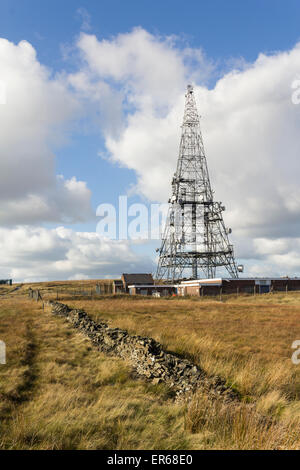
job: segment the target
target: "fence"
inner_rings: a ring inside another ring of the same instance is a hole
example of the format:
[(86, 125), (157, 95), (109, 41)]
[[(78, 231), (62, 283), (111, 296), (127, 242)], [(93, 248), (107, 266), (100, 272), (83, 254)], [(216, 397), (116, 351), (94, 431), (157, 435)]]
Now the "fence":
[(29, 288), (28, 293), (29, 298), (37, 301), (41, 300), (42, 302), (44, 295), (50, 294), (55, 295), (56, 299), (72, 296), (77, 297), (84, 297), (91, 298), (98, 295), (113, 295), (113, 283), (102, 283), (96, 285), (95, 288), (82, 288), (63, 290), (55, 289), (50, 292), (48, 291), (42, 295), (39, 289), (35, 289)]
[(37, 301), (42, 300), (43, 300), (39, 290), (34, 290), (30, 288), (28, 292), (29, 299), (30, 298), (31, 298)]
[(96, 293), (102, 295), (109, 294), (113, 294), (113, 284), (111, 283), (101, 283), (96, 285)]

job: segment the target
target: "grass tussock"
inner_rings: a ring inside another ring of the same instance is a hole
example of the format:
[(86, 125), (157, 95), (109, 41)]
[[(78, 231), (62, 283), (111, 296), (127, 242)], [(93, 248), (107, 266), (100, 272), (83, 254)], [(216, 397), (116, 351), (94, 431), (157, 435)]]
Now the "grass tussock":
[(226, 404), (220, 401), (211, 401), (208, 396), (196, 395), (188, 408), (185, 419), (185, 426), (187, 430), (202, 440), (204, 447), (208, 449), (256, 450), (258, 449), (262, 450), (299, 449), (299, 431), (300, 419), (295, 419), (287, 424), (281, 425), (265, 417), (257, 412), (254, 407), (241, 403), (239, 404)]

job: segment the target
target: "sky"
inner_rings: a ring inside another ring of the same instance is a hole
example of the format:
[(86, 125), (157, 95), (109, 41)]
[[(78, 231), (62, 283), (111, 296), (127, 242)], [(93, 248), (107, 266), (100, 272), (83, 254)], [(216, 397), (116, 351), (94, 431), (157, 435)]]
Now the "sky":
[(0, 244), (1, 251), (0, 277), (20, 281), (117, 277), (123, 272), (154, 272), (159, 240), (105, 239), (97, 231), (99, 204), (112, 204), (118, 209), (119, 196), (127, 196), (134, 215), (134, 204), (166, 203), (170, 195), (170, 184), (177, 160), (186, 84), (193, 84), (201, 119), (201, 125), (211, 179), (216, 198), (226, 205), (225, 222), (233, 231), (232, 237), (238, 262), (245, 265), (245, 276), (300, 276), (300, 190), (299, 186), (300, 102), (300, 1), (253, 0), (169, 1), (63, 0), (1, 0), (0, 5)]

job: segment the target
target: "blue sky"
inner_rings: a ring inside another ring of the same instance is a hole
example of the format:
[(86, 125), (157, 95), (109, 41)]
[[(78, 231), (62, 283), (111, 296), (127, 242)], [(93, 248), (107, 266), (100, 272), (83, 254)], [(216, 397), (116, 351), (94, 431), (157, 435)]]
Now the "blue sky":
[(282, 1), (278, 0), (233, 0), (189, 1), (167, 0), (160, 1), (132, 0), (127, 1), (105, 0), (96, 1), (86, 0), (42, 1), (38, 0), (2, 0), (0, 26), (2, 35), (16, 42), (25, 38), (37, 48), (40, 60), (54, 68), (62, 67), (59, 51), (62, 44), (70, 44), (78, 33), (82, 23), (78, 10), (84, 8), (90, 16), (90, 31), (100, 37), (108, 38), (112, 35), (128, 31), (136, 26), (141, 26), (151, 32), (166, 35), (176, 34), (184, 36), (191, 46), (200, 45), (211, 58), (218, 59), (241, 56), (251, 61), (255, 59), (258, 53), (291, 48), (299, 38), (299, 25), (300, 5), (297, 0)]
[[(178, 61), (174, 69), (184, 77), (190, 77), (199, 88), (197, 98), (200, 108), (204, 110), (204, 141), (210, 150), (208, 162), (217, 191), (222, 199), (231, 203), (234, 197), (223, 184), (226, 179), (225, 170), (218, 171), (218, 162), (223, 157), (213, 142), (212, 122), (220, 124), (217, 107), (213, 122), (207, 102), (218, 95), (217, 82), (227, 86), (230, 73), (237, 70), (237, 79), (242, 85), (248, 73), (250, 83), (251, 68), (256, 70), (259, 78), (261, 66), (256, 60), (261, 53), (267, 58), (278, 57), (276, 64), (265, 59), (266, 72), (271, 74), (278, 69), (282, 76), (281, 54), (292, 50), (300, 39), (300, 2), (295, 0), (209, 1), (179, 1), (175, 0), (149, 1), (35, 0), (1, 0), (0, 36), (16, 45), (25, 39), (37, 53), (35, 61), (49, 69), (47, 84), (58, 79), (67, 83), (65, 93), (69, 100), (63, 109), (69, 115), (63, 118), (65, 124), (61, 128), (62, 140), (49, 143), (49, 150), (54, 155), (55, 173), (63, 175), (64, 181), (76, 177), (77, 181), (83, 181), (91, 192), (92, 212), (102, 202), (117, 203), (118, 197), (131, 189), (130, 202), (165, 200), (169, 189), (162, 193), (152, 185), (156, 175), (149, 176), (141, 167), (137, 156), (131, 160), (130, 152), (137, 152), (128, 136), (132, 130), (128, 117), (128, 102), (133, 108), (132, 116), (145, 124), (138, 138), (146, 140), (140, 144), (149, 147), (148, 133), (154, 131), (153, 140), (164, 139), (157, 129), (170, 121), (175, 130), (167, 130), (169, 140), (172, 132), (174, 144), (169, 150), (175, 155), (166, 157), (166, 178), (163, 184), (168, 188), (170, 169), (176, 162), (184, 89), (180, 80), (164, 89), (170, 96), (163, 104), (168, 111), (157, 111), (160, 101), (160, 94), (148, 84), (147, 77), (140, 77), (144, 58), (140, 56), (135, 63), (137, 70), (132, 77), (129, 71), (114, 69), (108, 58), (98, 64), (98, 54), (106, 53), (105, 40), (116, 54), (133, 54), (130, 39), (136, 37), (145, 43), (148, 57), (160, 52), (170, 58), (170, 65)], [(237, 224), (234, 206), (228, 220), (237, 225), (239, 236), (235, 239), (243, 261), (254, 269), (253, 274), (260, 272), (262, 255), (258, 248), (253, 258), (246, 249), (248, 237), (267, 240), (269, 244), (285, 239), (286, 255), (293, 257), (288, 240), (291, 234), (270, 228), (268, 233), (254, 220)], [(15, 222), (3, 222), (3, 230), (14, 230), (14, 226), (25, 230), (54, 229), (61, 225), (75, 232), (95, 232), (96, 219), (91, 216), (83, 220), (72, 218), (72, 223), (55, 216), (44, 216), (34, 220), (16, 217)], [(134, 253), (139, 252), (139, 264), (135, 268), (152, 267), (142, 257), (153, 258), (154, 243), (130, 247)], [(297, 57), (294, 63), (284, 85), (278, 84), (279, 89), (286, 87), (287, 100), (292, 81), (297, 77)], [(106, 122), (112, 114), (123, 129), (118, 137), (106, 129)], [(61, 260), (57, 259), (50, 277), (80, 275), (78, 266), (69, 272), (55, 270)], [(268, 258), (268, 271), (279, 274), (281, 265)], [(94, 85), (105, 94), (106, 86), (111, 91), (95, 100), (90, 90)], [(153, 94), (155, 102), (151, 109), (140, 102)], [(157, 64), (153, 61), (153, 66), (162, 66), (162, 85), (166, 79), (168, 64)], [(14, 277), (22, 278), (23, 270), (17, 266), (10, 271)], [(299, 118), (298, 108), (291, 107), (291, 123)], [(268, 130), (279, 124), (268, 118), (263, 125)], [(293, 228), (292, 237), (298, 236), (298, 224), (287, 217)], [(80, 111), (73, 111), (71, 100), (77, 101)], [(85, 77), (84, 88), (77, 80), (80, 73)], [(41, 276), (35, 266), (29, 277)], [(274, 87), (274, 95), (265, 99), (276, 101), (278, 93)], [(86, 269), (86, 276), (94, 276), (96, 272)], [(78, 204), (78, 211), (86, 210), (85, 199), (82, 207)], [(250, 98), (245, 85), (245, 103)], [(222, 110), (234, 113), (228, 104)], [(118, 113), (120, 95), (122, 100), (122, 110)], [(171, 44), (167, 38), (176, 35)], [(108, 100), (113, 99), (111, 112)], [(165, 158), (167, 145), (161, 154)], [(252, 176), (259, 186), (260, 179)], [(145, 158), (145, 164), (149, 165), (149, 157)], [(249, 201), (249, 212), (254, 203)], [(272, 221), (267, 221), (266, 226), (272, 226)], [(132, 33), (139, 27), (141, 33)], [(297, 142), (293, 141), (292, 148), (297, 147)], [(107, 158), (101, 158), (98, 154), (105, 154)], [(95, 34), (96, 44), (91, 39)], [(145, 62), (145, 68), (152, 66)]]

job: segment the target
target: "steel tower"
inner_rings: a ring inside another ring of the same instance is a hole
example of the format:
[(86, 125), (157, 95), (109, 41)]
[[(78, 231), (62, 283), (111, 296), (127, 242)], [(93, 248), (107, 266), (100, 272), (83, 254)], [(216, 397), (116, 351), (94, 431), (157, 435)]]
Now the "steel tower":
[(201, 272), (201, 277), (210, 278), (216, 277), (216, 270), (220, 267), (225, 267), (232, 278), (238, 278), (238, 270), (235, 262), (233, 248), (229, 241), (228, 235), (232, 229), (226, 229), (222, 214), (225, 209), (221, 202), (214, 202), (209, 176), (200, 127), (200, 122), (192, 86), (188, 85), (187, 90), (184, 115), (177, 168), (172, 183), (172, 196), (169, 202), (169, 211), (159, 253), (159, 260), (156, 275), (157, 279), (167, 279), (173, 281), (185, 278), (197, 279)]

